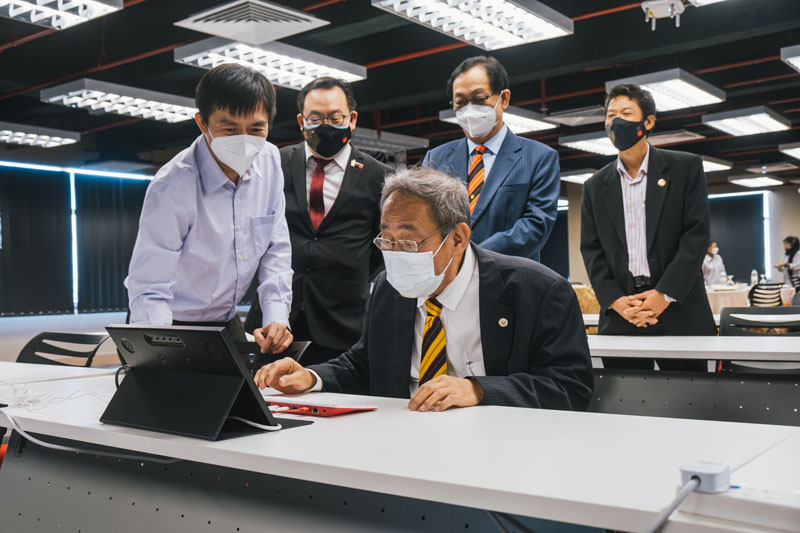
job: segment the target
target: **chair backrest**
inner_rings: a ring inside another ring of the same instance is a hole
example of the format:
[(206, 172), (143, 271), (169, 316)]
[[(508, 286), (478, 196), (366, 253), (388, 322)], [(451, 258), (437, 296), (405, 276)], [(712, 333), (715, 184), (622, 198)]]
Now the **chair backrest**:
[[(32, 339), (23, 347), (16, 362), (43, 364), (90, 367), (93, 359), (100, 346), (109, 336), (105, 334), (71, 333), (52, 332), (42, 332)], [(74, 365), (52, 358), (55, 357), (72, 357), (84, 359), (85, 363), (81, 365)], [(85, 349), (63, 347), (62, 344), (75, 345), (81, 345)]]
[(595, 369), (595, 390), (588, 411), (600, 413), (753, 423), (800, 426), (800, 395), (796, 392), (800, 386), (800, 376), (721, 374), (690, 372), (644, 371)]
[(720, 336), (737, 336), (782, 335), (791, 335), (800, 336), (800, 309), (790, 306), (782, 307), (733, 307), (723, 308), (720, 317)]
[(781, 291), (783, 284), (779, 283), (760, 283), (752, 287), (748, 295), (748, 299), (752, 307), (769, 307), (782, 306)]
[(790, 282), (792, 286), (796, 289), (796, 291), (800, 292), (800, 276), (791, 276), (790, 278)]
[(791, 306), (800, 306), (800, 289), (798, 289), (798, 291), (793, 297), (791, 302)]

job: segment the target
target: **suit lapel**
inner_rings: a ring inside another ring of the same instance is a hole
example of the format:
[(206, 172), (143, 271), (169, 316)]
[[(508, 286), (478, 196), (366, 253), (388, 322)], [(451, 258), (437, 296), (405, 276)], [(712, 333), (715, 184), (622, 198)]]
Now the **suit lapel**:
[(313, 231), (310, 220), (307, 195), (306, 174), (305, 143), (301, 143), (292, 151), (290, 159), (291, 177), (294, 187), (295, 199), (298, 205), (300, 215), (309, 232)]
[(528, 327), (524, 324), (516, 325), (512, 307), (503, 302), (505, 287), (496, 264), (490, 255), (481, 249), (473, 245), (478, 263), (480, 284), (479, 291), (479, 305), (481, 344), (484, 360), (484, 365), (487, 376), (508, 374), (508, 364), (511, 354), (514, 330), (518, 327)]
[[(471, 217), (473, 225), (486, 210), (497, 190), (508, 177), (510, 173), (521, 157), (521, 144), (519, 138), (514, 134), (509, 129), (498, 153), (496, 155), (490, 173), (486, 176), (484, 185), (481, 191), (474, 211)], [(467, 159), (464, 159), (465, 163), (469, 157), (469, 153)]]
[(605, 200), (604, 204), (608, 213), (609, 219), (617, 234), (624, 249), (627, 251), (627, 242), (624, 224), (624, 209), (619, 172), (616, 167), (616, 163), (612, 163), (603, 179), (603, 195)]
[(647, 249), (649, 251), (654, 239), (657, 227), (659, 222), (670, 181), (666, 174), (667, 167), (658, 149), (651, 147), (648, 165), (646, 199), (646, 227)]
[(393, 328), (393, 340), (392, 345), (393, 355), (392, 359), (394, 366), (392, 374), (395, 377), (391, 386), (397, 397), (409, 397), (411, 358), (414, 340), (414, 327), (416, 316), (416, 300), (404, 298), (395, 292)]
[(322, 231), (335, 218), (337, 214), (347, 202), (352, 193), (356, 188), (364, 168), (364, 159), (361, 153), (353, 147), (351, 150), (351, 154), (346, 164), (342, 185), (332, 207), (328, 212), (319, 226), (318, 231)]

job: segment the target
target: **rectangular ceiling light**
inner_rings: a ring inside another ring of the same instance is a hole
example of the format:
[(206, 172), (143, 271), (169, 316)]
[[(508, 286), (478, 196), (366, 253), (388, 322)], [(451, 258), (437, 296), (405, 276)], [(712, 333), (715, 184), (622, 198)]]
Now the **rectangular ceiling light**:
[(731, 162), (721, 159), (715, 158), (710, 156), (702, 155), (703, 169), (706, 173), (729, 170), (734, 166)]
[(274, 84), (299, 90), (315, 78), (327, 76), (352, 82), (366, 79), (366, 68), (358, 65), (282, 43), (274, 42), (254, 46), (215, 37), (197, 42), (179, 47), (174, 50), (174, 58), (176, 62), (205, 69), (211, 69), (221, 64), (234, 63), (250, 67), (260, 72)]
[(795, 143), (788, 143), (779, 145), (779, 151), (796, 159), (800, 159), (800, 141)]
[(573, 34), (573, 20), (536, 0), (372, 0), (373, 6), (435, 30), (487, 51), (495, 50)]
[(174, 123), (193, 119), (197, 111), (193, 99), (159, 92), (83, 78), (78, 80), (60, 85), (41, 91), (40, 98), (43, 102), (84, 109), (96, 113), (110, 113)]
[(580, 169), (582, 170), (577, 170), (565, 172), (561, 172), (560, 177), (561, 181), (583, 185), (584, 183), (596, 173), (596, 169)]
[(774, 163), (769, 163), (748, 167), (744, 170), (754, 174), (764, 174), (778, 172), (784, 172), (798, 170), (798, 166), (788, 162), (778, 162)]
[(567, 110), (557, 112), (553, 112), (548, 115), (548, 120), (564, 125), (573, 127), (604, 122), (606, 113), (604, 107), (599, 105)]
[(7, 18), (60, 30), (100, 17), (123, 8), (123, 0), (0, 0), (0, 16)]
[(705, 136), (688, 130), (682, 129), (684, 130), (674, 130), (655, 133), (648, 137), (648, 142), (654, 146), (659, 146), (686, 142), (705, 138)]
[(705, 115), (701, 118), (703, 123), (734, 136), (741, 136), (787, 130), (791, 127), (791, 121), (763, 105), (748, 108)]
[(701, 7), (713, 4), (722, 2), (727, 0), (689, 0), (692, 4), (698, 7)]
[(794, 46), (785, 47), (780, 49), (781, 60), (783, 61), (795, 70), (800, 71), (800, 45), (792, 45)]
[[(542, 114), (522, 108), (513, 106), (509, 106), (503, 113), (503, 120), (512, 132), (516, 134), (553, 129), (559, 126), (546, 121)], [(439, 119), (444, 122), (458, 124), (455, 111), (451, 109), (448, 109), (439, 111)]]
[(429, 148), (429, 139), (387, 132), (379, 132), (375, 130), (361, 127), (357, 127), (353, 132), (351, 141), (354, 146), (362, 150), (389, 153), (394, 153), (418, 149)]
[(569, 147), (575, 149), (607, 156), (617, 155), (618, 151), (607, 136), (605, 131), (597, 132), (559, 137), (558, 141), (560, 145)]
[(783, 182), (768, 176), (750, 177), (743, 177), (732, 177), (728, 179), (729, 182), (740, 186), (751, 188), (769, 187), (783, 185)]
[(0, 121), (0, 143), (23, 145), (38, 147), (48, 148), (72, 144), (80, 141), (80, 133), (76, 132), (18, 124)]
[(727, 99), (724, 91), (679, 68), (637, 76), (619, 79), (606, 82), (606, 91), (608, 92), (614, 87), (621, 84), (635, 84), (650, 91), (656, 103), (657, 110), (663, 112), (718, 103)]

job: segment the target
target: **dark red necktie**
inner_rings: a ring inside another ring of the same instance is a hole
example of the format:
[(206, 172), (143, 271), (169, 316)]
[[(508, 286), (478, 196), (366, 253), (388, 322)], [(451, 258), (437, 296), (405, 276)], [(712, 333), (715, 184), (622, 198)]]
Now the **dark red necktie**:
[(309, 213), (312, 226), (315, 231), (318, 228), (325, 216), (324, 202), (323, 197), (323, 191), (325, 178), (324, 167), (329, 161), (320, 158), (314, 157), (317, 165), (313, 173), (310, 189), (309, 202)]

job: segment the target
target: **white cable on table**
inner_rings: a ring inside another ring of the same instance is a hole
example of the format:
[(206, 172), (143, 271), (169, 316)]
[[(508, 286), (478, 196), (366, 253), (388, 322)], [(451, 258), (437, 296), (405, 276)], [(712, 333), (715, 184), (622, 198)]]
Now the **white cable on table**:
[(694, 476), (682, 487), (672, 502), (668, 506), (664, 508), (655, 521), (649, 528), (645, 530), (645, 533), (656, 533), (660, 530), (680, 504), (700, 485), (700, 477)]

